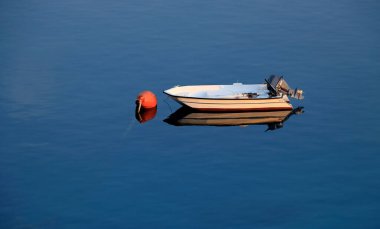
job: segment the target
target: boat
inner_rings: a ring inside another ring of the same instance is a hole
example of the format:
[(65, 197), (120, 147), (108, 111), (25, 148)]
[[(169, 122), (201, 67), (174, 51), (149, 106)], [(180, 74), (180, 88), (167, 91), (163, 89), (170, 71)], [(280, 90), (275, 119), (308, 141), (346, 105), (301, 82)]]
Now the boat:
[(263, 84), (250, 84), (234, 83), (231, 85), (200, 85), (178, 86), (165, 90), (164, 93), (177, 102), (182, 105), (196, 110), (205, 111), (223, 112), (240, 111), (260, 111), (283, 110), (292, 110), (293, 108), (288, 98), (303, 99), (303, 91), (300, 89), (291, 89), (282, 76), (271, 75)]
[(199, 111), (183, 106), (163, 120), (165, 122), (171, 125), (178, 126), (238, 126), (259, 125), (268, 125), (267, 130), (275, 130), (283, 127), (283, 123), (287, 120), (293, 115), (303, 114), (303, 107), (298, 107), (292, 110), (268, 111), (240, 112), (225, 112), (221, 113), (209, 112), (205, 112)]

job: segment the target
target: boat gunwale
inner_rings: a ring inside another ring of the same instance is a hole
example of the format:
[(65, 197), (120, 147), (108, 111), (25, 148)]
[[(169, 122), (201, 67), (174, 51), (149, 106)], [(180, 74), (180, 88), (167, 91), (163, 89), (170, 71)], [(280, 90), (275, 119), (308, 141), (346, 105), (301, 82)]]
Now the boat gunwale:
[(188, 98), (192, 99), (209, 100), (260, 100), (277, 99), (283, 99), (284, 95), (283, 93), (280, 97), (276, 96), (278, 97), (259, 98), (213, 98), (197, 97), (185, 96), (181, 96), (170, 94), (165, 91), (163, 91), (163, 93), (169, 96), (171, 96), (177, 98)]

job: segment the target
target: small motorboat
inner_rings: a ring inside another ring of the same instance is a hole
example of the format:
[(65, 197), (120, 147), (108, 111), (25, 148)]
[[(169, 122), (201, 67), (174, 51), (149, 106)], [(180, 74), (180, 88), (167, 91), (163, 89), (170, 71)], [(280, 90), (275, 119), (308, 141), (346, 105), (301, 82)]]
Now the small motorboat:
[(289, 101), (289, 97), (299, 99), (303, 99), (303, 91), (299, 89), (294, 90), (290, 88), (282, 76), (276, 76), (272, 75), (262, 84), (249, 84), (235, 83), (231, 85), (204, 85), (182, 86), (176, 86), (163, 92), (182, 105), (198, 110), (205, 111), (227, 112), (236, 111), (259, 111), (282, 110), (292, 110), (293, 108)]
[(221, 113), (209, 112), (197, 111), (193, 109), (186, 107), (181, 107), (167, 118), (163, 121), (171, 125), (178, 126), (237, 126), (260, 125), (268, 125), (267, 131), (272, 130), (278, 129), (283, 127), (283, 123), (287, 120), (293, 115), (297, 115), (303, 113), (303, 107), (298, 107), (292, 110), (268, 111), (240, 112), (225, 112)]

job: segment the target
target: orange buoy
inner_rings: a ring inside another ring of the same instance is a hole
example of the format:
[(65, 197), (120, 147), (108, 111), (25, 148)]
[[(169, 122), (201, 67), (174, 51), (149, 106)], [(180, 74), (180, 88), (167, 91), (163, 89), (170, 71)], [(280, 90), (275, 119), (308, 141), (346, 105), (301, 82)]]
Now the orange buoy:
[(147, 109), (155, 108), (157, 105), (157, 100), (155, 95), (150, 91), (143, 91), (138, 95), (136, 99), (136, 103), (138, 106), (138, 112), (140, 111), (141, 107)]

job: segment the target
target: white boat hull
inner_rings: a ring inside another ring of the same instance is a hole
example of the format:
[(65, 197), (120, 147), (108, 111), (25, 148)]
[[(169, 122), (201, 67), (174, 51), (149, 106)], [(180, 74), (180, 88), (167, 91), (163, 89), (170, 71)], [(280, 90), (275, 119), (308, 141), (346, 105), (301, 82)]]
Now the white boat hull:
[(174, 100), (183, 105), (197, 110), (206, 111), (258, 111), (281, 110), (292, 110), (293, 108), (291, 104), (287, 102), (285, 98), (279, 98), (257, 99), (215, 99), (193, 98), (179, 97), (173, 96), (169, 96)]
[(238, 83), (239, 84), (227, 85), (209, 85), (187, 86), (178, 86), (164, 91), (165, 94), (169, 95), (172, 99), (185, 106), (202, 111), (214, 111), (218, 112), (223, 111), (229, 112), (234, 111), (262, 111), (285, 110), (292, 110), (293, 108), (289, 101), (288, 97), (285, 95), (271, 96), (266, 84), (258, 84), (246, 85)]

